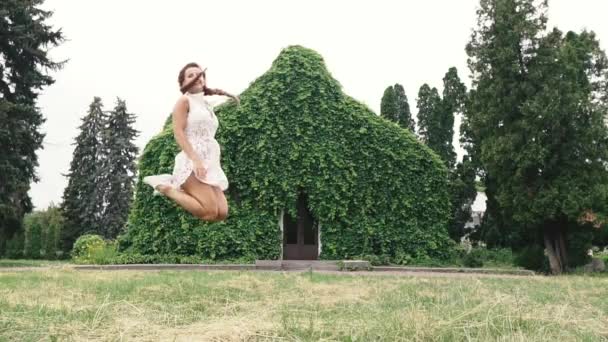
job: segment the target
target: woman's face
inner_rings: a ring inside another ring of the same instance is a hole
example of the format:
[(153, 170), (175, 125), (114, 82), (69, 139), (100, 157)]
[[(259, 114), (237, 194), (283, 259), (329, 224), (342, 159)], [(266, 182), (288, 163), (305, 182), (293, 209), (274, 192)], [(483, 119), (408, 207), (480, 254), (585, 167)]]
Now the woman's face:
[(201, 68), (195, 67), (188, 67), (185, 72), (185, 77), (181, 87), (183, 87), (191, 83), (196, 79), (192, 85), (187, 91), (191, 93), (197, 93), (203, 91), (205, 84), (205, 75), (200, 75), (204, 72)]

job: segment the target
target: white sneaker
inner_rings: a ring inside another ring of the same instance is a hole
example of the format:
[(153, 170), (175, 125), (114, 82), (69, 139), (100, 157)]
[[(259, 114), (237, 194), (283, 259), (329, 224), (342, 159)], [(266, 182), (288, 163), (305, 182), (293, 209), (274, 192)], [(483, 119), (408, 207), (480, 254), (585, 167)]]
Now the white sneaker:
[(160, 175), (148, 176), (143, 178), (143, 182), (151, 186), (154, 190), (154, 195), (158, 195), (161, 193), (156, 189), (160, 185), (170, 185), (170, 181), (171, 175), (164, 174)]

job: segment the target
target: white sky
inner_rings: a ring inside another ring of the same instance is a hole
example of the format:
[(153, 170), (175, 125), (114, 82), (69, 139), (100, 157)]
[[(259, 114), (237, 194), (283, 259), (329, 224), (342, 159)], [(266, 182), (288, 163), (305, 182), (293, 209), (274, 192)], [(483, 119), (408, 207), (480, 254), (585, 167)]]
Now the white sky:
[[(477, 0), (405, 0), (347, 1), (229, 0), (199, 1), (47, 0), (43, 6), (56, 12), (49, 22), (62, 30), (69, 40), (51, 52), (56, 60), (70, 58), (65, 68), (53, 74), (57, 83), (45, 89), (39, 99), (39, 105), (47, 120), (42, 129), (46, 134), (44, 149), (39, 151), (39, 183), (33, 184), (30, 194), (36, 207), (41, 210), (51, 202), (59, 203), (68, 180), (62, 175), (68, 172), (80, 120), (85, 114), (94, 96), (101, 96), (108, 111), (115, 105), (116, 96), (126, 100), (129, 111), (137, 115), (136, 129), (141, 132), (136, 142), (140, 149), (159, 131), (179, 95), (176, 78), (179, 70), (186, 62), (195, 61), (209, 67), (207, 74), (209, 85), (239, 94), (254, 80), (266, 71), (282, 49), (290, 45), (301, 45), (315, 50), (323, 56), (330, 72), (342, 85), (345, 92), (378, 112), (383, 91), (389, 85), (400, 83), (404, 86), (413, 112), (417, 112), (415, 99), (419, 88), (424, 82), (441, 89), (442, 78), (450, 66), (456, 66), (462, 79), (469, 85), (465, 46), (476, 23)], [(608, 50), (608, 0), (551, 0), (549, 14), (549, 27), (558, 26), (562, 31), (588, 29), (596, 31), (604, 49)]]

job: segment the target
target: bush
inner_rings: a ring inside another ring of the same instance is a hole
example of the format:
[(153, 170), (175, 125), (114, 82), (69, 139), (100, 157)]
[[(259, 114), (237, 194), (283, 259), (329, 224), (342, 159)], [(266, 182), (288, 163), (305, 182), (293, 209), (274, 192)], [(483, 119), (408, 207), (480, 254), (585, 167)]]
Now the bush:
[(464, 266), (474, 268), (478, 268), (483, 267), (484, 263), (484, 261), (487, 257), (486, 249), (476, 248), (474, 249), (463, 257), (463, 262)]
[(6, 250), (5, 257), (11, 259), (20, 259), (24, 257), (24, 237), (23, 233), (18, 233), (6, 243)]
[(530, 270), (545, 272), (549, 270), (548, 260), (544, 253), (544, 248), (539, 245), (532, 245), (524, 248), (518, 252), (515, 258), (515, 263), (520, 266)]
[(92, 234), (86, 234), (79, 237), (74, 244), (71, 254), (73, 258), (83, 257), (86, 256), (89, 250), (93, 246), (105, 245), (105, 240), (100, 235)]
[(488, 249), (484, 247), (476, 247), (467, 252), (467, 249), (462, 246), (454, 246), (454, 248), (447, 250), (439, 257), (430, 257), (426, 255), (421, 255), (414, 257), (407, 254), (397, 253), (397, 256), (392, 258), (388, 255), (361, 255), (358, 259), (369, 261), (372, 266), (387, 265), (402, 265), (426, 267), (472, 267), (476, 268), (485, 266), (501, 268), (511, 268), (516, 267), (515, 257), (510, 248), (494, 249)]
[(510, 248), (484, 249), (485, 251), (483, 260), (484, 262), (484, 266), (503, 267), (513, 267), (517, 266), (515, 260), (515, 256)]
[[(608, 247), (605, 247), (603, 250), (595, 252), (594, 254), (594, 258), (595, 257), (602, 259), (606, 264), (608, 267)], [(608, 270), (607, 271), (608, 273)]]
[(608, 225), (603, 225), (598, 229), (594, 229), (593, 232), (594, 235), (593, 240), (593, 244), (597, 246), (607, 247), (608, 249)]
[(378, 266), (387, 265), (391, 264), (391, 258), (387, 255), (379, 255), (381, 256), (373, 255), (364, 255), (357, 258), (359, 259), (367, 261), (373, 266)]
[[(217, 264), (220, 262), (217, 261), (205, 259), (199, 256), (189, 256), (169, 254), (167, 255), (147, 255), (127, 253), (116, 253), (112, 255), (103, 255), (103, 257), (93, 258), (90, 263), (102, 265), (115, 264), (117, 265), (122, 264)], [(224, 260), (220, 263), (241, 264), (250, 264), (255, 261), (251, 259), (232, 259), (230, 260)]]
[(118, 256), (117, 247), (117, 243), (104, 240), (101, 236), (93, 234), (85, 234), (78, 238), (75, 243), (71, 254), (75, 263), (84, 264), (108, 264), (112, 263), (112, 260)]
[(567, 235), (568, 257), (568, 265), (570, 268), (574, 268), (585, 265), (591, 261), (591, 257), (588, 255), (588, 251), (592, 248), (593, 231), (586, 229), (581, 229), (579, 230), (572, 231)]

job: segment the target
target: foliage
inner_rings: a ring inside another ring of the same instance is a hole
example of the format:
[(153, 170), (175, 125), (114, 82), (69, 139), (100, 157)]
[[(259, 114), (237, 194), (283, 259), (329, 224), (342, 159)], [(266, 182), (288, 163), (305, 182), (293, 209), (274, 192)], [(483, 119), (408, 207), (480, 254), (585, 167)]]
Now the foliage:
[(79, 135), (75, 139), (75, 146), (68, 175), (68, 184), (64, 191), (61, 209), (66, 220), (66, 226), (62, 233), (62, 247), (64, 251), (69, 252), (78, 237), (88, 232), (99, 233), (101, 229), (101, 221), (104, 204), (104, 191), (101, 173), (104, 149), (101, 140), (107, 118), (104, 112), (101, 98), (95, 97), (89, 108), (88, 114), (83, 117)]
[(295, 215), (296, 201), (301, 193), (307, 194), (309, 210), (321, 225), (322, 259), (345, 259), (363, 254), (387, 255), (394, 258), (400, 255), (444, 257), (450, 245), (446, 230), (449, 208), (447, 188), (447, 170), (439, 158), (428, 148), (419, 143), (413, 134), (377, 116), (368, 108), (344, 94), (338, 82), (331, 77), (320, 55), (308, 49), (295, 46), (283, 50), (268, 72), (257, 79), (241, 95), (241, 105), (225, 104), (216, 110), (220, 123), (218, 139), (223, 149), (222, 164), (231, 183), (228, 195), (231, 212), (226, 222), (206, 223), (196, 219), (165, 198), (153, 196), (151, 188), (141, 183), (141, 178), (151, 174), (170, 173), (177, 150), (170, 124), (148, 143), (139, 162), (139, 179), (126, 233), (119, 238), (121, 249), (144, 254), (166, 254), (195, 255), (214, 260), (244, 258), (275, 259), (280, 256), (282, 238), (278, 223), (283, 211)]
[(451, 67), (443, 78), (443, 97), (440, 96), (438, 90), (425, 84), (420, 88), (417, 100), (418, 111), (419, 133), (421, 140), (439, 155), (449, 169), (449, 188), (451, 208), (451, 213), (448, 228), (449, 236), (458, 243), (465, 234), (464, 227), (471, 216), (471, 208), (476, 195), (476, 190), (474, 185), (476, 173), (475, 167), (469, 156), (464, 156), (462, 162), (456, 164), (456, 155), (453, 144), (455, 116), (463, 113), (467, 97), (467, 88), (460, 80), (456, 67)]
[(79, 237), (74, 244), (74, 247), (71, 254), (74, 262), (78, 264), (109, 264), (114, 263), (115, 259), (119, 256), (117, 249), (117, 244), (115, 241), (105, 240), (102, 236), (94, 234), (86, 234)]
[(24, 249), (22, 257), (32, 259), (45, 259), (50, 260), (60, 258), (63, 254), (60, 247), (60, 238), (64, 225), (64, 219), (59, 208), (52, 203), (47, 209), (27, 214), (24, 220)]
[(409, 130), (410, 132), (415, 133), (415, 124), (410, 109), (407, 96), (403, 87), (400, 83), (393, 86), (389, 86), (385, 91), (381, 100), (380, 116), (398, 124), (401, 127)]
[(75, 139), (75, 148), (70, 166), (68, 187), (64, 190), (63, 213), (67, 220), (66, 227), (62, 235), (63, 249), (67, 251), (71, 249), (74, 242), (81, 235), (89, 232), (99, 234), (107, 238), (115, 238), (123, 229), (127, 219), (133, 196), (133, 186), (136, 168), (135, 161), (138, 149), (133, 142), (138, 133), (133, 127), (135, 116), (128, 112), (125, 101), (118, 99), (113, 110), (109, 112), (104, 112), (101, 98), (95, 97), (89, 108), (88, 114), (83, 117), (79, 135)]
[(106, 243), (102, 236), (95, 234), (84, 234), (77, 239), (74, 244), (71, 254), (72, 258), (84, 257), (88, 254), (89, 250), (98, 246), (102, 246), (106, 244)]
[(479, 268), (483, 266), (484, 264), (483, 254), (482, 250), (478, 249), (473, 249), (472, 251), (464, 256), (463, 261), (464, 266), (474, 268)]
[(138, 133), (133, 127), (135, 120), (135, 115), (128, 112), (125, 101), (118, 98), (115, 107), (109, 114), (102, 133), (102, 144), (104, 153), (100, 175), (102, 187), (104, 191), (104, 208), (101, 217), (100, 233), (106, 238), (116, 238), (123, 229), (127, 219), (133, 196), (133, 188), (136, 169), (135, 161), (138, 153), (138, 149), (134, 141)]
[(580, 255), (588, 244), (579, 239), (591, 240), (590, 230), (600, 226), (605, 219), (608, 200), (608, 174), (605, 166), (608, 159), (608, 133), (604, 120), (608, 106), (608, 65), (606, 57), (593, 33), (584, 31), (580, 33), (569, 32), (565, 34), (556, 29), (545, 33), (547, 1), (525, 0), (491, 1), (482, 0), (478, 16), (478, 25), (467, 48), (474, 86), (463, 124), (466, 146), (478, 166), (486, 187), (488, 202), (483, 235), (489, 245), (518, 247), (522, 246), (543, 245), (547, 252), (552, 271), (557, 274), (583, 261)]
[(47, 72), (60, 69), (64, 63), (51, 60), (48, 55), (49, 50), (65, 41), (61, 30), (54, 30), (47, 22), (53, 12), (41, 10), (42, 0), (23, 1), (8, 0), (0, 2), (0, 147), (2, 151), (0, 155), (0, 217), (0, 255), (4, 255), (7, 241), (17, 234), (22, 234), (22, 223), (24, 215), (33, 209), (28, 193), (31, 182), (37, 181), (36, 169), (38, 162), (36, 151), (42, 147), (44, 135), (40, 130), (44, 120), (43, 115), (37, 107), (37, 98), (40, 90), (54, 83), (54, 79)]

